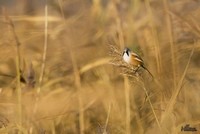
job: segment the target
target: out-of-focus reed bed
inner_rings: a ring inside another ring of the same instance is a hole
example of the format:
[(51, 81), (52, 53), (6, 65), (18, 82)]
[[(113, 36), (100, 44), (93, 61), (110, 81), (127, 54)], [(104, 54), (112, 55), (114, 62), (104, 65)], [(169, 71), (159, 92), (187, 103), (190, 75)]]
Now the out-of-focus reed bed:
[[(33, 134), (37, 133), (44, 134), (54, 133), (88, 134), (92, 133), (103, 134), (129, 134), (136, 133), (157, 134), (186, 133), (182, 128), (188, 124), (198, 130), (193, 133), (199, 133), (200, 129), (200, 109), (199, 105), (200, 101), (199, 53), (200, 48), (199, 39), (200, 34), (199, 23), (199, 8), (200, 2), (196, 0), (191, 1), (185, 0), (180, 1), (176, 0), (147, 0), (143, 1), (139, 0), (120, 0), (116, 1), (112, 0), (88, 0), (84, 1), (78, 0), (67, 0), (35, 1), (33, 2), (24, 0), (15, 4), (15, 8), (10, 2), (2, 2), (3, 7), (0, 19), (1, 34), (0, 41), (0, 133), (28, 133)], [(123, 47), (128, 47), (142, 57), (147, 67), (154, 75), (153, 79), (146, 71), (141, 68), (136, 74), (133, 68), (123, 62), (122, 57)]]

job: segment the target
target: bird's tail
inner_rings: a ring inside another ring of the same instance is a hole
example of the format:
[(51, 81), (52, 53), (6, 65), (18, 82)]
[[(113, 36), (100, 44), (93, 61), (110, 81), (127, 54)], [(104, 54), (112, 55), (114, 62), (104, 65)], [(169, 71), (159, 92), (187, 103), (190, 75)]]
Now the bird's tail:
[(142, 68), (143, 68), (150, 74), (153, 79), (154, 79), (154, 77), (150, 71), (143, 65), (142, 64)]

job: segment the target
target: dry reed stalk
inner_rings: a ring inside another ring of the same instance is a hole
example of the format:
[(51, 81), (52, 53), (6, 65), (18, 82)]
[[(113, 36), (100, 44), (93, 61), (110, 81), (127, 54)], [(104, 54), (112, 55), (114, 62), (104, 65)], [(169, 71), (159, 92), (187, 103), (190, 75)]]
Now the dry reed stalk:
[(155, 48), (156, 60), (157, 66), (157, 70), (158, 74), (162, 74), (162, 65), (161, 58), (162, 60), (161, 55), (160, 48), (158, 38), (158, 34), (154, 26), (153, 21), (153, 14), (150, 4), (150, 0), (146, 0), (145, 3), (145, 5), (147, 9), (149, 19), (150, 23), (151, 30), (153, 38), (153, 44)]
[[(130, 10), (134, 10), (131, 12), (133, 12), (135, 16), (138, 12), (141, 5), (140, 6), (141, 2), (140, 0), (131, 0), (131, 3), (133, 4), (130, 4), (134, 6), (130, 8), (132, 9)], [(134, 25), (135, 25), (135, 24), (134, 23)]]
[(170, 45), (171, 54), (172, 62), (173, 79), (173, 89), (176, 89), (177, 83), (177, 77), (176, 77), (178, 72), (177, 71), (177, 67), (176, 69), (177, 64), (176, 55), (175, 56), (176, 47), (174, 46), (174, 42), (172, 30), (171, 18), (169, 14), (166, 12), (169, 11), (169, 6), (167, 0), (163, 0), (163, 4), (164, 6), (166, 19), (167, 29), (169, 39)]
[(159, 121), (157, 116), (155, 112), (155, 110), (150, 99), (150, 97), (146, 88), (143, 82), (141, 82), (142, 84), (142, 86), (145, 92), (147, 99), (147, 100), (149, 103), (153, 114), (155, 118), (157, 124), (159, 128), (160, 132), (162, 132), (162, 129)]
[(79, 110), (79, 120), (80, 130), (80, 134), (84, 134), (84, 128), (85, 130), (84, 125), (84, 115), (83, 102), (82, 102), (83, 100), (81, 95), (82, 93), (81, 94), (82, 90), (81, 85), (80, 73), (78, 69), (78, 66), (76, 61), (75, 56), (73, 52), (71, 47), (70, 46), (69, 44), (68, 46), (69, 50), (72, 63), (74, 72), (75, 82), (76, 87), (78, 90), (78, 94)]
[(63, 6), (63, 0), (58, 0), (59, 8), (60, 6), (60, 11), (62, 16), (62, 20), (65, 20), (65, 17), (63, 8), (62, 4)]
[[(131, 134), (131, 127), (130, 125), (131, 121), (130, 117), (131, 119), (130, 115), (131, 117), (130, 106), (130, 88), (129, 81), (127, 76), (124, 76), (124, 85), (125, 91), (124, 89), (125, 97), (126, 117), (126, 132), (127, 134)], [(117, 28), (119, 36), (119, 43), (121, 50), (124, 49), (125, 45), (124, 36), (121, 21), (119, 16), (117, 16), (116, 21)]]
[(44, 40), (44, 45), (42, 58), (42, 62), (41, 71), (39, 79), (39, 85), (37, 91), (38, 95), (39, 94), (41, 90), (41, 86), (43, 81), (44, 75), (46, 64), (46, 59), (48, 44), (48, 7), (47, 2), (46, 0), (45, 11), (45, 20), (44, 35), (45, 35)]
[[(16, 22), (14, 21), (22, 21), (37, 22), (44, 22), (45, 20), (44, 16), (9, 16), (12, 20), (12, 21)], [(48, 16), (48, 21), (51, 22), (61, 22), (62, 20), (63, 19), (55, 16)], [(4, 16), (0, 16), (0, 20), (4, 20)]]
[(130, 88), (129, 81), (127, 76), (124, 76), (124, 81), (125, 95), (126, 109), (126, 132), (127, 134), (131, 134), (131, 125), (130, 127), (131, 119), (130, 104)]
[(80, 74), (82, 74), (98, 66), (99, 66), (109, 63), (109, 62), (111, 59), (107, 57), (108, 58), (102, 58), (98, 60), (97, 60), (94, 62), (87, 64), (80, 69)]
[(179, 50), (190, 50), (194, 48), (195, 50), (199, 51), (200, 50), (200, 46), (196, 45), (195, 47), (190, 45), (185, 46), (185, 45), (181, 46), (177, 46), (181, 49)]
[(162, 116), (161, 121), (161, 123), (164, 123), (165, 121), (169, 116), (172, 112), (175, 104), (176, 103), (176, 99), (181, 89), (183, 82), (184, 79), (186, 74), (189, 67), (189, 66), (191, 59), (192, 56), (194, 52), (194, 46), (191, 52), (187, 63), (183, 73), (177, 87), (172, 95), (172, 96), (166, 109)]
[[(83, 102), (82, 102), (83, 100), (81, 94), (82, 90), (81, 92), (81, 86), (80, 71), (79, 71), (75, 56), (70, 45), (68, 44), (67, 44), (68, 46), (71, 59), (74, 73), (75, 81), (76, 88), (78, 89), (78, 95), (79, 111), (79, 125), (80, 129), (79, 133), (82, 134), (84, 134), (85, 129), (84, 124), (84, 113)], [(66, 24), (65, 16), (64, 11), (62, 5), (62, 1), (60, 0), (58, 0), (59, 5), (63, 19), (65, 24)]]
[(20, 55), (20, 46), (21, 44), (18, 38), (17, 34), (15, 30), (15, 27), (13, 22), (9, 17), (5, 9), (3, 7), (3, 13), (5, 16), (5, 21), (8, 23), (10, 30), (12, 33), (14, 37), (14, 39), (16, 43), (16, 65), (17, 81), (17, 110), (18, 122), (18, 126), (21, 127), (22, 125), (22, 104), (21, 100), (22, 102), (21, 94), (22, 90), (21, 92), (21, 84), (20, 80), (21, 76), (20, 69), (21, 60)]
[(111, 102), (109, 105), (108, 112), (106, 120), (105, 127), (103, 133), (103, 134), (107, 134), (107, 128), (109, 120), (111, 109), (111, 105), (112, 107)]
[(44, 46), (42, 58), (42, 62), (40, 75), (38, 84), (37, 93), (35, 105), (33, 109), (33, 114), (36, 114), (38, 107), (39, 96), (41, 91), (42, 82), (43, 82), (44, 73), (46, 65), (46, 59), (48, 44), (48, 7), (47, 2), (46, 0), (45, 9), (45, 20), (44, 35), (45, 33), (44, 42)]
[(101, 0), (92, 0), (92, 6), (91, 11), (93, 16), (96, 17), (100, 16), (102, 13)]

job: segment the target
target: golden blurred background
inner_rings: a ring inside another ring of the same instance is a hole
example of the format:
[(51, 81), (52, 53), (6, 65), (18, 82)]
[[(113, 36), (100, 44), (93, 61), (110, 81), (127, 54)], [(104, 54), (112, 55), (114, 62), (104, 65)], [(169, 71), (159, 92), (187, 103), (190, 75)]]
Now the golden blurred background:
[[(184, 126), (189, 125), (197, 130), (191, 133), (199, 133), (200, 129), (200, 68), (200, 45), (199, 41), (200, 33), (200, 0), (194, 0), (83, 0), (7, 0), (8, 1), (0, 0), (1, 9), (0, 24), (1, 29), (0, 40), (0, 133), (51, 134), (141, 134), (174, 134), (185, 133)], [(154, 76), (153, 80), (146, 71), (141, 69), (138, 74), (127, 74), (120, 66), (123, 62), (119, 54), (123, 52), (124, 47), (128, 47), (142, 57), (147, 67)], [(113, 54), (114, 49), (111, 48), (116, 48), (119, 57)], [(115, 61), (117, 57), (119, 61)]]

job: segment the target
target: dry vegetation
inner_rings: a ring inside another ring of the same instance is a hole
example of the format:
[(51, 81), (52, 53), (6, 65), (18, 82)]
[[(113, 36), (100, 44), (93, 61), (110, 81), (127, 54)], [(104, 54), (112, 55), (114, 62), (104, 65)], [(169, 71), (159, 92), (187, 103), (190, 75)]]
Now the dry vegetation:
[[(6, 2), (1, 1), (2, 9), (0, 24), (1, 28), (0, 45), (0, 133), (61, 134), (134, 134), (156, 134), (200, 133), (200, 69), (200, 45), (199, 41), (200, 33), (200, 0), (94, 0), (54, 0), (40, 1), (22, 0), (19, 2), (10, 1)], [(154, 76), (154, 80), (145, 70), (140, 69), (138, 73), (133, 73), (132, 67), (125, 64), (121, 58), (121, 54), (125, 46), (140, 54), (144, 60), (146, 65)], [(196, 128), (197, 132), (184, 132), (180, 129), (187, 124)]]

